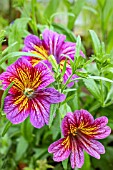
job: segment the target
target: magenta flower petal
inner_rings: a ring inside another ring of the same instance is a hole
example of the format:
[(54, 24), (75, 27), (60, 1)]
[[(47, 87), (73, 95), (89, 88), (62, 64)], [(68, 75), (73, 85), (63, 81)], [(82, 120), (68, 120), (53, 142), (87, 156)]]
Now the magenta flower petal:
[(85, 126), (86, 126), (93, 123), (94, 121), (94, 119), (92, 115), (86, 110), (80, 109), (82, 110), (77, 110), (74, 112), (74, 116), (76, 123), (78, 127), (82, 124)]
[[(76, 43), (70, 42), (67, 42), (63, 43), (62, 47), (59, 53), (60, 56), (67, 56), (71, 59), (74, 60), (74, 57), (76, 53)], [(80, 52), (80, 57), (81, 55), (84, 59), (85, 57), (85, 56), (83, 52), (81, 50)], [(62, 59), (62, 58), (61, 57), (61, 59)]]
[(70, 148), (65, 141), (67, 139), (64, 138), (62, 139), (61, 139), (53, 143), (49, 146), (48, 151), (49, 153), (53, 153), (54, 155), (53, 160), (59, 162), (64, 160), (68, 158), (70, 154)]
[(52, 54), (55, 58), (57, 62), (58, 64), (60, 60), (60, 59), (58, 54), (60, 49), (61, 49), (62, 45), (64, 42), (64, 41), (66, 38), (64, 35), (60, 34), (57, 33), (47, 29), (45, 31), (44, 29), (43, 36), (43, 41), (45, 48), (49, 51), (49, 55), (51, 55)]
[[(94, 127), (94, 128), (97, 130), (92, 131), (93, 138), (98, 139), (102, 139), (108, 137), (106, 136), (110, 136), (108, 135), (112, 132), (111, 131), (110, 127), (106, 126), (106, 125), (108, 122), (108, 118), (104, 116), (100, 117), (96, 119), (95, 118)], [(95, 132), (96, 131), (96, 134)]]
[(32, 66), (28, 61), (24, 59), (25, 60), (21, 59), (19, 59), (13, 64), (12, 64), (8, 67), (7, 68), (6, 72), (3, 72), (0, 76), (0, 80), (2, 80), (3, 88), (4, 89), (6, 89), (12, 81), (13, 83), (14, 81), (14, 84), (12, 88), (10, 89), (9, 93), (14, 94), (18, 92), (18, 88), (19, 90), (19, 91), (23, 89), (27, 81), (29, 81), (29, 75), (32, 75), (32, 70), (31, 72)]
[(40, 75), (40, 79), (41, 79), (40, 83), (38, 87), (38, 89), (41, 89), (46, 87), (50, 84), (55, 81), (53, 77), (52, 73), (50, 69), (48, 69), (47, 65), (44, 64), (40, 62), (40, 63), (37, 64), (34, 68), (38, 73), (36, 79), (37, 77), (37, 81), (39, 79), (39, 75)]
[(112, 132), (111, 131), (110, 127), (109, 127), (105, 125), (109, 122), (108, 121), (107, 117), (103, 116), (99, 118), (98, 118), (94, 121), (92, 125), (88, 124), (90, 125), (86, 126), (86, 128), (82, 129), (81, 132), (89, 137), (90, 135), (90, 138), (95, 139), (102, 139), (108, 136), (110, 136), (108, 135)]
[(50, 108), (50, 104), (54, 103), (58, 103), (63, 101), (65, 99), (65, 95), (64, 95), (60, 93), (56, 90), (53, 88), (48, 88), (41, 90), (37, 90), (35, 93), (35, 99), (34, 99), (30, 102), (32, 103), (31, 106), (32, 106), (31, 108), (30, 119), (33, 126), (37, 128), (41, 128), (44, 124), (48, 124), (49, 122)]
[(50, 107), (50, 103), (49, 103), (45, 100), (44, 100), (39, 97), (34, 99), (31, 101), (31, 105), (30, 120), (32, 125), (37, 128), (40, 128), (46, 124), (48, 124), (49, 120)]
[(41, 90), (36, 92), (39, 94), (40, 94), (41, 98), (45, 100), (50, 103), (58, 103), (64, 101), (66, 96), (63, 94), (59, 93), (56, 89), (52, 88), (47, 88), (45, 89), (41, 91)]
[(111, 131), (110, 127), (108, 126), (105, 127), (100, 129), (98, 129), (96, 134), (93, 134), (94, 139), (101, 139), (105, 138), (110, 135)]
[[(4, 107), (4, 111), (6, 114), (7, 119), (8, 119), (14, 124), (18, 124), (22, 122), (28, 117), (29, 113), (30, 109), (29, 111), (28, 102), (27, 104), (28, 101), (26, 97), (24, 96), (25, 97), (20, 96), (21, 100), (21, 103), (17, 104), (15, 103), (19, 102), (15, 99), (17, 99), (17, 96), (13, 95), (10, 95), (5, 98)], [(20, 104), (23, 102), (23, 105)]]
[(72, 144), (72, 146), (73, 150), (72, 150), (70, 159), (71, 163), (71, 167), (74, 168), (76, 167), (81, 168), (83, 166), (84, 162), (84, 156), (83, 149), (78, 145), (77, 141), (73, 141)]
[(108, 122), (108, 118), (104, 116), (100, 117), (95, 119), (95, 125), (101, 127), (107, 126), (106, 125)]
[(30, 61), (33, 66), (34, 66), (40, 62), (42, 60), (47, 60), (48, 55), (48, 51), (44, 48), (42, 42), (44, 42), (37, 37), (37, 36), (31, 34), (27, 36), (24, 41), (25, 47), (24, 45), (23, 51), (26, 52), (30, 52), (37, 55), (37, 57), (22, 56), (25, 58), (29, 61)]
[(74, 114), (70, 112), (64, 117), (64, 119), (62, 121), (61, 127), (62, 133), (64, 136), (65, 138), (69, 133), (70, 125), (76, 126), (75, 125)]
[(99, 142), (95, 140), (90, 139), (90, 140), (85, 137), (83, 135), (79, 137), (79, 142), (81, 142), (81, 144), (80, 144), (83, 149), (90, 155), (98, 159), (100, 159), (100, 154), (104, 154), (105, 152), (104, 146)]
[[(41, 46), (42, 45), (42, 41), (36, 36), (32, 34), (29, 35), (25, 38), (24, 43), (26, 45), (23, 50), (24, 51), (29, 52), (35, 49), (34, 48), (35, 45), (38, 46), (36, 45)], [(26, 48), (25, 49), (25, 47), (26, 47)]]
[[(2, 72), (4, 73), (0, 74), (0, 81), (2, 81), (3, 89), (4, 90), (8, 87), (11, 82), (10, 83), (10, 79), (8, 82), (8, 77), (12, 76), (13, 75), (9, 72)], [(9, 92), (10, 94), (11, 89)]]
[(60, 60), (62, 60), (62, 56), (64, 59), (64, 57), (68, 57), (73, 60), (74, 60), (75, 52), (75, 50), (76, 44), (71, 42), (65, 42), (64, 44), (63, 42), (62, 49), (61, 47), (59, 52)]

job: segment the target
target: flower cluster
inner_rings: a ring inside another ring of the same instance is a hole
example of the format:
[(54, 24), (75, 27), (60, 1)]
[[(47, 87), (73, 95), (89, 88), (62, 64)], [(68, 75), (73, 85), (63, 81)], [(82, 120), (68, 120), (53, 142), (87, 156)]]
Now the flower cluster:
[[(13, 84), (9, 91), (9, 93), (4, 102), (4, 111), (8, 120), (14, 124), (18, 124), (22, 122), (30, 115), (30, 121), (33, 126), (37, 128), (40, 128), (49, 123), (50, 112), (50, 108), (51, 104), (59, 103), (65, 100), (66, 96), (62, 93), (57, 90), (53, 84), (55, 80), (52, 65), (50, 61), (50, 54), (54, 57), (55, 62), (59, 65), (60, 72), (62, 72), (65, 61), (66, 63), (66, 70), (63, 76), (63, 83), (65, 84), (71, 75), (72, 75), (72, 79), (78, 76), (72, 74), (72, 70), (70, 63), (70, 60), (74, 61), (74, 57), (76, 53), (76, 43), (68, 42), (65, 41), (66, 37), (63, 35), (46, 29), (41, 36), (44, 38), (40, 39), (34, 35), (29, 35), (25, 38), (23, 52), (31, 52), (32, 54), (36, 54), (37, 57), (23, 56), (14, 63), (7, 68), (6, 72), (2, 73), (0, 76), (4, 91), (13, 81)], [(70, 156), (71, 163), (71, 167), (74, 168), (76, 167), (81, 168), (84, 162), (84, 156), (83, 152), (84, 150), (90, 155), (98, 159), (100, 158), (100, 154), (105, 153), (104, 146), (96, 139), (102, 139), (108, 136), (111, 132), (110, 128), (106, 125), (108, 120), (105, 116), (101, 117), (94, 120), (93, 116), (89, 112), (85, 110), (78, 110), (73, 113), (69, 113), (63, 118), (61, 127), (64, 138), (60, 139), (49, 146), (48, 151), (54, 155), (53, 159), (58, 162), (64, 160)], [(68, 87), (73, 86), (74, 82), (68, 83)], [(80, 51), (80, 56), (85, 57), (82, 51)]]

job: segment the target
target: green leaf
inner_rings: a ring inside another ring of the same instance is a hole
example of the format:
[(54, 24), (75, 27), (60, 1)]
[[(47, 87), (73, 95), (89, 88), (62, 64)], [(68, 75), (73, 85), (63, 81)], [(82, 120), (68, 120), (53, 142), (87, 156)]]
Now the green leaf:
[(106, 81), (112, 83), (113, 83), (113, 80), (108, 79), (108, 78), (97, 76), (87, 76), (90, 78), (96, 80), (101, 80)]
[(3, 69), (5, 72), (7, 68), (7, 64), (5, 62), (0, 65), (1, 69)]
[(48, 58), (49, 62), (50, 61), (55, 72), (58, 72), (58, 65), (54, 56), (52, 55), (51, 54)]
[(73, 32), (63, 26), (64, 25), (53, 23), (52, 26), (54, 27), (55, 31), (59, 33), (59, 34), (63, 34), (66, 35), (66, 39), (67, 41), (76, 42), (76, 37)]
[(70, 65), (72, 69), (72, 72), (74, 72), (74, 63), (71, 59), (70, 61)]
[(71, 89), (66, 89), (65, 88), (64, 93), (66, 92), (67, 94), (67, 92), (76, 91), (78, 89), (74, 88), (69, 88)]
[(67, 102), (72, 100), (75, 96), (75, 94), (73, 94), (67, 97), (66, 98), (62, 103), (62, 104), (67, 103)]
[(48, 152), (46, 151), (49, 149), (45, 148), (36, 148), (32, 150), (36, 151), (34, 152), (36, 153), (32, 156), (36, 159), (39, 159), (40, 156)]
[(74, 4), (74, 6), (72, 3), (71, 9), (70, 7), (69, 12), (73, 13), (74, 15), (74, 17), (70, 16), (68, 16), (68, 27), (70, 30), (74, 28), (74, 24), (83, 7), (85, 3), (85, 0), (77, 0)]
[(80, 52), (81, 44), (81, 40), (80, 36), (77, 37), (76, 48), (76, 52), (74, 58), (74, 63), (72, 68), (73, 74), (77, 68), (79, 64), (79, 58), (83, 58), (81, 57), (80, 56)]
[(113, 12), (112, 8), (113, 10), (113, 1), (112, 0), (106, 1), (105, 1), (103, 9), (103, 26), (105, 31), (107, 28), (108, 23), (109, 25), (110, 17), (112, 19)]
[[(80, 72), (76, 71), (76, 75), (80, 77), (80, 79), (83, 78), (87, 78), (88, 77), (88, 73), (84, 72)], [(78, 77), (78, 79), (79, 79), (79, 78)]]
[(18, 43), (13, 47), (9, 49), (9, 52), (13, 52), (19, 50), (21, 47), (21, 45), (23, 42), (22, 38), (26, 36), (25, 32), (26, 30), (27, 24), (30, 20), (31, 19), (27, 17), (23, 18), (25, 17), (21, 18), (19, 18), (15, 20), (13, 24), (11, 24), (8, 31), (7, 30), (8, 36), (8, 43), (9, 47), (11, 45), (17, 41)]
[(93, 14), (98, 15), (98, 14), (97, 10), (90, 6), (84, 6), (83, 9), (87, 10), (93, 13)]
[(113, 166), (113, 147), (109, 146), (110, 147), (106, 147), (106, 153), (101, 155), (101, 159), (99, 160), (98, 160), (94, 158), (92, 158), (92, 164), (94, 168), (94, 169), (107, 170), (112, 170)]
[(105, 103), (106, 103), (111, 100), (112, 102), (113, 100), (113, 85), (109, 87), (111, 88), (108, 89), (107, 97), (106, 95)]
[(86, 87), (90, 92), (93, 96), (99, 100), (101, 97), (99, 88), (93, 79), (88, 80), (90, 79), (85, 79), (83, 80)]
[(109, 118), (109, 122), (108, 125), (113, 131), (113, 120)]
[(98, 4), (102, 7), (104, 6), (106, 0), (97, 0)]
[(77, 56), (74, 58), (78, 58), (80, 55), (81, 42), (81, 38), (82, 37), (78, 36), (76, 42), (76, 52), (75, 56)]
[(8, 121), (5, 126), (2, 133), (2, 137), (4, 137), (4, 136), (12, 125), (12, 123)]
[(51, 104), (50, 109), (50, 116), (49, 123), (49, 127), (51, 127), (55, 114), (58, 107), (58, 105), (56, 104)]
[(15, 157), (16, 160), (19, 161), (25, 153), (28, 147), (28, 143), (22, 135), (19, 139), (19, 141), (17, 145)]
[(68, 163), (68, 159), (67, 159), (63, 161), (62, 162), (62, 163), (64, 170), (67, 170)]
[(57, 10), (60, 3), (60, 0), (49, 0), (48, 6), (46, 8), (44, 12), (44, 16), (48, 19), (50, 19), (51, 15), (55, 13)]
[(51, 129), (53, 136), (53, 140), (55, 140), (59, 133), (61, 133), (60, 125), (61, 123), (61, 116), (59, 112), (57, 110), (57, 112), (54, 119), (53, 124), (51, 127)]
[(71, 99), (68, 101), (68, 105), (69, 105), (73, 113), (75, 110), (81, 109), (80, 108), (79, 104), (80, 100), (79, 102), (78, 90), (76, 90), (73, 95), (73, 92), (70, 92), (70, 97), (69, 98), (73, 96), (73, 99)]
[(30, 122), (29, 118), (27, 118), (21, 125), (21, 132), (24, 137), (28, 142), (32, 142), (33, 138), (33, 129), (34, 129)]
[(71, 112), (71, 110), (70, 106), (66, 103), (64, 103), (64, 104), (60, 106), (59, 111), (61, 115), (61, 116), (63, 119), (65, 115), (69, 112)]
[(84, 163), (82, 167), (82, 168), (79, 169), (83, 170), (90, 170), (91, 163), (90, 162), (90, 157), (85, 151), (84, 156), (85, 158)]
[(17, 41), (15, 42), (6, 48), (2, 53), (2, 55), (3, 55), (8, 52), (11, 48), (15, 46), (18, 42)]
[(98, 56), (98, 55), (100, 52), (100, 45), (101, 47), (100, 41), (97, 35), (93, 30), (89, 30), (92, 40), (95, 52), (97, 56)]
[(107, 43), (108, 41), (107, 45), (107, 49), (106, 50), (109, 54), (111, 51), (112, 50), (113, 50), (112, 46), (113, 48), (113, 28), (112, 30), (108, 32)]
[(2, 43), (4, 42), (5, 32), (6, 31), (2, 30), (0, 32), (0, 51), (1, 49)]
[(90, 114), (91, 113), (98, 109), (101, 105), (101, 103), (97, 101), (96, 102), (92, 102), (92, 105), (89, 109)]
[(3, 110), (4, 104), (4, 100), (8, 93), (11, 87), (12, 87), (14, 83), (12, 82), (11, 82), (4, 92), (2, 96), (1, 103), (1, 112)]
[(18, 56), (24, 56), (22, 55), (29, 56), (34, 57), (32, 56), (40, 58), (42, 58), (36, 54), (35, 54), (28, 52), (13, 52), (11, 53), (10, 53), (6, 55), (1, 59), (0, 60), (0, 65), (7, 60), (11, 58), (17, 57), (15, 60), (18, 58), (20, 57)]

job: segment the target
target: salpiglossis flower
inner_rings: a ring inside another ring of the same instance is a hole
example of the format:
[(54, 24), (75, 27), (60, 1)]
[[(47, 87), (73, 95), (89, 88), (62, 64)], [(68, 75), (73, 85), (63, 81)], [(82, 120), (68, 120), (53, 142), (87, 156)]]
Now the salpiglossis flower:
[(9, 119), (13, 124), (17, 124), (22, 122), (29, 116), (30, 116), (30, 120), (32, 125), (37, 128), (40, 128), (49, 122), (50, 107), (51, 103), (58, 103), (64, 100), (66, 96), (62, 94), (53, 88), (45, 88), (50, 84), (55, 81), (54, 80), (53, 75), (52, 77), (51, 72), (43, 63), (39, 63), (33, 67), (31, 63), (29, 61), (20, 58), (13, 64), (8, 67), (6, 72), (2, 73), (0, 76), (0, 80), (2, 80), (3, 88), (6, 89), (12, 81), (14, 84), (9, 91), (9, 95), (5, 98), (4, 107), (4, 111), (6, 114), (7, 119)]
[[(52, 55), (53, 55), (56, 61), (60, 66), (61, 72), (62, 70), (66, 59), (66, 71), (63, 77), (64, 84), (66, 82), (69, 77), (72, 73), (72, 70), (70, 64), (70, 59), (73, 60), (76, 52), (76, 43), (69, 42), (65, 42), (66, 36), (62, 34), (59, 34), (50, 30), (47, 29), (46, 28), (42, 34), (43, 39), (41, 40), (36, 36), (31, 34), (26, 37), (24, 42), (25, 46), (24, 45), (23, 51), (27, 52), (31, 52), (32, 53), (37, 54), (37, 57), (33, 57), (25, 56), (32, 64), (34, 67), (40, 60), (44, 60), (47, 65), (51, 68), (52, 67), (50, 62), (49, 61), (49, 56)], [(83, 57), (85, 57), (85, 56), (82, 51), (80, 51), (80, 55)], [(75, 83), (71, 82), (69, 87), (70, 87)], [(76, 74), (75, 76), (74, 74), (72, 78), (77, 78)]]
[(84, 150), (90, 155), (98, 159), (100, 159), (100, 154), (104, 154), (105, 152), (104, 146), (99, 142), (98, 143), (97, 139), (101, 139), (105, 138), (110, 134), (111, 130), (106, 124), (108, 123), (108, 119), (104, 116), (97, 118), (94, 120), (93, 116), (87, 111), (85, 110), (78, 110), (73, 113), (67, 113), (67, 114), (62, 121), (62, 126), (61, 126), (64, 137), (55, 142), (49, 146), (48, 151), (54, 155), (53, 157), (54, 161), (58, 161), (56, 162), (62, 161), (69, 157), (70, 155), (71, 167), (74, 168), (76, 167), (81, 168), (84, 162), (84, 155), (83, 150)]

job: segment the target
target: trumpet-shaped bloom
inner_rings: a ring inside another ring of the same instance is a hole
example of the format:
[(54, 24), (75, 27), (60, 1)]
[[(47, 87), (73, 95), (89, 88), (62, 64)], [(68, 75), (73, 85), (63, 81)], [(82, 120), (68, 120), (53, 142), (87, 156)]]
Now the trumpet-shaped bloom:
[[(50, 30), (46, 29), (42, 34), (43, 38), (41, 41), (37, 36), (31, 34), (26, 37), (24, 42), (25, 46), (24, 45), (23, 51), (27, 52), (31, 52), (32, 53), (37, 54), (37, 57), (33, 57), (25, 56), (32, 64), (34, 66), (41, 60), (45, 60), (46, 64), (50, 67), (52, 67), (49, 61), (49, 56), (52, 55), (53, 55), (58, 65), (59, 63), (60, 65), (61, 72), (62, 71), (66, 58), (66, 56), (71, 59), (74, 60), (74, 58), (76, 51), (76, 44), (71, 42), (65, 42), (66, 36), (61, 34), (59, 34)], [(66, 71), (63, 77), (64, 83), (65, 83), (71, 74), (72, 73), (72, 69), (71, 68), (69, 59), (67, 59), (66, 67)], [(82, 51), (80, 51), (80, 55), (83, 57), (85, 57), (85, 56)], [(74, 83), (70, 83), (70, 86), (74, 85), (72, 84)], [(74, 75), (73, 78), (74, 78), (78, 77)]]
[(84, 162), (84, 157), (83, 150), (84, 150), (90, 155), (98, 159), (100, 159), (100, 154), (104, 154), (105, 152), (104, 146), (99, 142), (98, 143), (97, 139), (101, 139), (105, 138), (110, 134), (111, 130), (106, 124), (108, 123), (108, 119), (104, 116), (97, 118), (94, 120), (93, 116), (87, 111), (85, 110), (78, 110), (73, 113), (67, 113), (67, 114), (62, 121), (62, 127), (61, 125), (63, 136), (64, 134), (64, 138), (62, 138), (50, 145), (48, 149), (48, 152), (53, 153), (53, 159), (58, 162), (64, 160), (70, 156), (71, 165), (72, 169), (76, 167), (81, 168)]
[(17, 124), (22, 122), (29, 116), (30, 116), (30, 120), (32, 125), (37, 128), (40, 128), (49, 122), (50, 107), (51, 103), (58, 103), (64, 100), (66, 96), (62, 94), (53, 88), (45, 88), (50, 84), (55, 81), (54, 80), (53, 75), (52, 77), (51, 72), (44, 64), (40, 63), (38, 63), (34, 68), (32, 65), (29, 61), (20, 58), (13, 64), (8, 67), (6, 72), (2, 73), (0, 76), (0, 80), (2, 80), (3, 88), (6, 89), (12, 81), (14, 84), (9, 91), (9, 95), (5, 98), (4, 107), (4, 111), (6, 114), (7, 119), (9, 119), (13, 124)]

